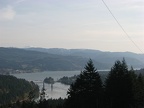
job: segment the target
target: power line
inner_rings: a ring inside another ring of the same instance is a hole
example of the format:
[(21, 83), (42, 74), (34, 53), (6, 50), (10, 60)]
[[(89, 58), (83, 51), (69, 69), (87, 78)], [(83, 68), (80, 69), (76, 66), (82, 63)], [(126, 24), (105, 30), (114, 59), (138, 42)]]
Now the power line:
[(126, 35), (128, 38), (135, 46), (143, 55), (144, 53), (139, 47), (131, 38), (122, 26), (112, 12), (108, 6), (104, 1), (105, 0), (102, 0), (102, 1), (112, 16), (122, 30)]

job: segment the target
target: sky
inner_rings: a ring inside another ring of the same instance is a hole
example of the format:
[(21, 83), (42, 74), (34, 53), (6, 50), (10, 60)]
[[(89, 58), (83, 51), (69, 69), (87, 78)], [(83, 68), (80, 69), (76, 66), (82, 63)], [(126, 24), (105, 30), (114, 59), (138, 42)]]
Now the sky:
[(124, 29), (128, 35), (127, 36), (112, 16), (102, 1), (103, 0), (0, 0), (0, 47), (16, 47), (20, 48), (27, 47), (32, 47), (55, 48), (78, 49), (94, 49), (103, 51), (122, 52), (128, 51), (138, 53), (144, 53), (144, 0), (104, 0), (107, 5), (119, 23)]

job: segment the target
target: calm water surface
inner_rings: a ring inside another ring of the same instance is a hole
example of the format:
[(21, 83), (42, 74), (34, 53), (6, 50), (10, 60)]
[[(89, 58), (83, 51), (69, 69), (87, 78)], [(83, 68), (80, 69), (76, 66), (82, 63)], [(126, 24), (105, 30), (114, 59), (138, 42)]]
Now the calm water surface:
[[(43, 81), (46, 77), (50, 77), (54, 78), (55, 82), (56, 81), (64, 76), (68, 76), (69, 77), (75, 75), (79, 75), (80, 73), (80, 71), (44, 71), (46, 72), (30, 73), (26, 73), (12, 74), (12, 75), (17, 77), (18, 78), (26, 79), (26, 80), (35, 82), (35, 83), (39, 85), (41, 91), (43, 85)], [(47, 99), (50, 98), (56, 99), (57, 98), (65, 98), (68, 96), (66, 95), (69, 87), (69, 85), (66, 85), (56, 82), (53, 86), (51, 90), (51, 85), (49, 84), (45, 84), (46, 93), (46, 97)], [(101, 76), (105, 76), (101, 79), (105, 79), (106, 72), (107, 74), (107, 71), (100, 71), (102, 72), (98, 72), (102, 75)]]
[[(43, 85), (42, 81), (43, 83), (43, 81), (46, 77), (50, 77), (54, 78), (55, 81), (64, 76), (68, 76), (69, 77), (71, 76), (80, 74), (80, 71), (44, 71), (46, 72), (32, 73), (28, 73), (12, 74), (12, 75), (17, 77), (18, 78), (26, 79), (26, 80), (35, 82), (35, 83), (39, 85), (40, 89), (40, 91)], [(46, 97), (47, 99), (50, 98), (65, 98), (67, 97), (66, 93), (67, 95), (67, 91), (69, 87), (69, 85), (65, 85), (60, 83), (56, 83), (53, 85), (53, 89), (51, 89), (51, 85), (49, 84), (45, 84), (46, 93)]]

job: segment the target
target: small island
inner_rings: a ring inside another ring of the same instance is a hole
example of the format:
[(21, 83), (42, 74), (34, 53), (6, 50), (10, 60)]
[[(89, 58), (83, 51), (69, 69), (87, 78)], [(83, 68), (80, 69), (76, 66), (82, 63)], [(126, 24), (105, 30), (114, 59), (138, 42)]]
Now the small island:
[(50, 84), (54, 84), (55, 81), (54, 80), (52, 77), (47, 78), (47, 76), (44, 80), (44, 83)]
[(65, 76), (56, 81), (53, 80), (55, 79), (51, 77), (47, 77), (44, 79), (44, 83), (48, 84), (52, 84), (52, 86), (55, 82), (59, 82), (66, 85), (70, 85), (75, 82), (78, 76), (79, 75), (75, 75), (70, 77), (66, 76)]
[(66, 85), (70, 85), (75, 82), (76, 78), (77, 80), (78, 75), (76, 75), (69, 77), (65, 76), (59, 79), (57, 82), (61, 82), (61, 83)]

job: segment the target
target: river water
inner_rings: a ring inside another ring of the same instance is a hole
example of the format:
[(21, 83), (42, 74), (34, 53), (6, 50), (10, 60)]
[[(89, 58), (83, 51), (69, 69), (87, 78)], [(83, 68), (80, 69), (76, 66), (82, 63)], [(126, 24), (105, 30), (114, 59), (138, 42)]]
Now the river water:
[[(64, 76), (68, 76), (68, 77), (76, 75), (79, 75), (80, 73), (80, 71), (45, 71), (45, 72), (29, 73), (25, 73), (11, 74), (14, 76), (18, 78), (26, 79), (26, 80), (35, 82), (35, 83), (39, 85), (40, 90), (41, 90), (43, 85), (43, 81), (46, 77), (50, 77), (54, 78), (55, 82), (56, 81)], [(45, 84), (46, 94), (46, 99), (50, 98), (57, 99), (61, 97), (62, 98), (67, 98), (67, 93), (69, 86), (70, 85), (66, 85), (56, 82), (55, 85), (54, 83), (52, 88), (50, 84)], [(99, 72), (102, 77), (102, 80), (104, 80), (106, 75), (107, 75), (108, 70), (107, 72), (107, 70), (103, 70), (102, 72), (102, 70)]]
[[(25, 73), (11, 74), (14, 76), (18, 78), (26, 79), (26, 80), (35, 82), (35, 83), (39, 85), (40, 90), (41, 90), (43, 85), (43, 81), (46, 77), (50, 77), (54, 78), (55, 82), (56, 81), (64, 76), (68, 76), (69, 77), (71, 76), (80, 74), (80, 71), (44, 71), (46, 72), (32, 73)], [(55, 85), (54, 83), (52, 88), (50, 84), (45, 84), (46, 94), (46, 99), (51, 98), (56, 99), (62, 97), (60, 98), (65, 98), (67, 97), (67, 93), (69, 86), (70, 85), (66, 85), (56, 82)]]

